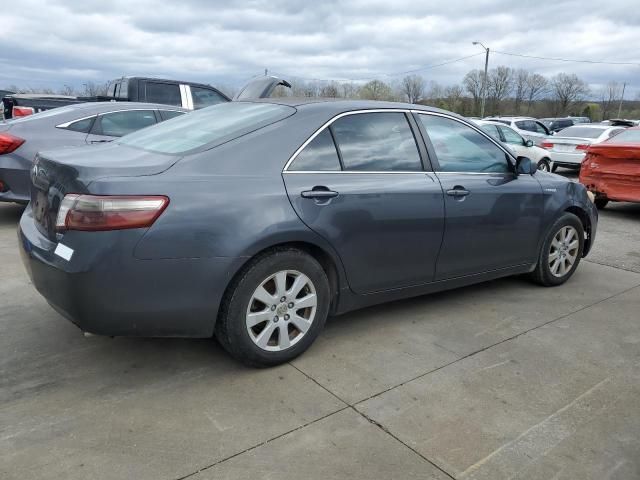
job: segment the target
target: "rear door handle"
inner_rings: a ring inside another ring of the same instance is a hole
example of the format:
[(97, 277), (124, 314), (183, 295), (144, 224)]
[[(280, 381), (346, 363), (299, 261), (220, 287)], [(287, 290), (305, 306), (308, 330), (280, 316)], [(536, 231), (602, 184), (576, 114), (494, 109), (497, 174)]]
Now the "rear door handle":
[(452, 189), (450, 189), (446, 191), (447, 195), (455, 197), (462, 197), (466, 196), (470, 194), (470, 191), (466, 190), (464, 187), (458, 186), (456, 186)]
[(339, 195), (338, 192), (330, 190), (325, 187), (314, 187), (312, 190), (302, 191), (300, 195), (304, 198), (327, 199), (336, 197)]

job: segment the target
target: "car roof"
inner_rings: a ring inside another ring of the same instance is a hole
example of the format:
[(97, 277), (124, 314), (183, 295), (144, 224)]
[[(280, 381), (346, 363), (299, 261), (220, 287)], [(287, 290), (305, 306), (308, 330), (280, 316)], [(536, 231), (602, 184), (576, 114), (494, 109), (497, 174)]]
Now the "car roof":
[(253, 99), (245, 101), (252, 103), (265, 103), (285, 105), (298, 108), (323, 110), (337, 114), (350, 111), (363, 110), (386, 109), (392, 109), (415, 110), (436, 113), (441, 113), (461, 119), (467, 122), (472, 122), (462, 116), (452, 112), (430, 106), (400, 102), (365, 100), (351, 100), (328, 98), (309, 98), (287, 97), (279, 98)]

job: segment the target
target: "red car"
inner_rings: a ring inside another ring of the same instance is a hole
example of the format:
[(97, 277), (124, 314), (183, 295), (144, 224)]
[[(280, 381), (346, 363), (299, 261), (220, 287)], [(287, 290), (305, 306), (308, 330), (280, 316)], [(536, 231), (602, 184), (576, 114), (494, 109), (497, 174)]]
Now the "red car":
[(595, 195), (595, 203), (598, 208), (604, 208), (609, 201), (640, 202), (640, 127), (634, 127), (624, 131), (604, 142), (590, 146), (581, 165), (579, 180), (590, 191)]

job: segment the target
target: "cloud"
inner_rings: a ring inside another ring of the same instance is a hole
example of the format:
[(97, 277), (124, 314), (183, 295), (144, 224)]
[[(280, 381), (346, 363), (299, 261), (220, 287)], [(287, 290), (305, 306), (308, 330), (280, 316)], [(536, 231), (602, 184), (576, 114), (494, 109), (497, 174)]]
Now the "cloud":
[[(148, 75), (202, 81), (216, 85), (240, 84), (267, 69), (291, 77), (327, 79), (354, 79), (378, 77), (389, 82), (400, 77), (385, 74), (411, 70), (483, 51), (470, 43), (478, 39), (493, 50), (489, 64), (527, 68), (549, 76), (562, 71), (576, 73), (595, 88), (612, 80), (629, 82), (631, 92), (640, 90), (640, 67), (569, 63), (504, 56), (496, 52), (512, 52), (538, 56), (640, 62), (636, 47), (640, 41), (640, 11), (632, 0), (603, 3), (599, 0), (541, 2), (532, 7), (529, 2), (460, 0), (429, 2), (375, 0), (335, 1), (255, 0), (215, 2), (204, 0), (184, 0), (180, 2), (68, 0), (24, 0), (4, 6), (0, 34), (0, 84), (60, 87), (64, 84), (79, 85), (86, 81), (103, 81), (123, 75)], [(460, 62), (419, 72), (428, 79), (447, 84), (457, 83), (468, 70), (484, 66), (482, 54)]]

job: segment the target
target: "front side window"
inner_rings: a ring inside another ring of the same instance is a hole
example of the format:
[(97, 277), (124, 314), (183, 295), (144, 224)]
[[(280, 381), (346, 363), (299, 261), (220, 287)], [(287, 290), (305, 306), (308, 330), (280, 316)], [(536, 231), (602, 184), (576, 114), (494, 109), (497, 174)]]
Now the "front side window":
[(287, 170), (292, 171), (337, 171), (341, 170), (340, 162), (332, 136), (328, 128), (325, 128), (322, 132), (315, 137), (298, 155)]
[(480, 127), (485, 133), (486, 133), (498, 141), (502, 141), (500, 135), (500, 134), (496, 125), (485, 124)]
[(133, 110), (131, 111), (124, 111), (105, 114), (100, 116), (100, 121), (95, 123), (97, 124), (91, 133), (107, 136), (120, 137), (156, 123), (154, 112), (150, 110)]
[(195, 86), (190, 87), (192, 96), (194, 109), (202, 108), (220, 103), (228, 101), (224, 97), (214, 90)]
[(536, 131), (535, 122), (528, 120), (521, 120), (523, 121), (519, 121), (515, 122), (516, 127), (521, 130), (529, 131), (534, 132)]
[(524, 143), (523, 138), (516, 132), (508, 127), (500, 127), (506, 143), (512, 144), (523, 145)]
[(404, 113), (398, 112), (371, 112), (344, 116), (332, 123), (331, 128), (342, 157), (344, 170), (363, 171), (418, 171), (422, 170), (420, 155), (410, 126)]
[(438, 116), (421, 114), (419, 117), (430, 139), (436, 154), (442, 172), (462, 172), (505, 173), (510, 172), (507, 154), (487, 138), (470, 127), (452, 119)]
[(146, 82), (146, 96), (145, 101), (151, 103), (155, 103), (178, 106), (182, 106), (182, 102), (179, 85), (166, 83), (152, 82)]

